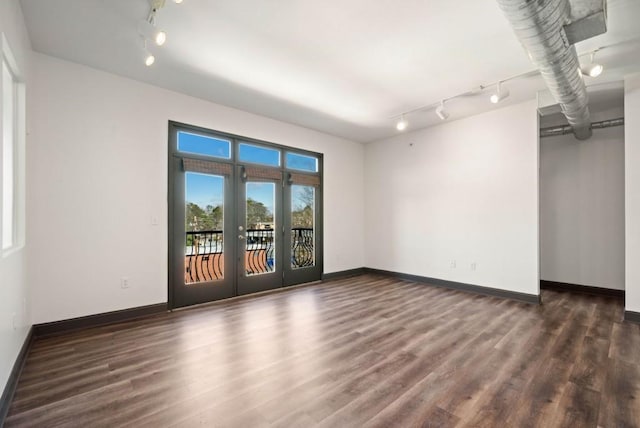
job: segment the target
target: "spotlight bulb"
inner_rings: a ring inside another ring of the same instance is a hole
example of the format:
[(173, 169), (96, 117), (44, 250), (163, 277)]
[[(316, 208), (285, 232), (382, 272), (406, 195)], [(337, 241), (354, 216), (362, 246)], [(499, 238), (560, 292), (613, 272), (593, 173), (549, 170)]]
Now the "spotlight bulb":
[(604, 68), (602, 64), (594, 63), (587, 67), (583, 72), (583, 74), (586, 74), (593, 78), (597, 77), (602, 74)]
[(594, 61), (595, 57), (595, 52), (592, 52), (590, 58), (590, 64), (585, 66), (581, 67), (582, 74), (585, 74), (593, 78), (597, 77), (602, 74), (604, 68), (602, 64), (597, 63)]
[(184, 1), (182, 0), (174, 0), (174, 3), (179, 4), (180, 4)]
[(404, 118), (404, 116), (397, 122), (396, 127), (398, 131), (403, 131), (408, 127), (408, 123)]
[(145, 65), (149, 67), (150, 66), (154, 64), (155, 60), (155, 58), (153, 54), (147, 53), (145, 59)]
[(154, 39), (156, 45), (161, 46), (166, 42), (167, 36), (166, 32), (162, 31), (159, 31), (155, 34)]
[(490, 99), (491, 103), (496, 104), (498, 103), (509, 96), (509, 90), (507, 89), (503, 89), (501, 86), (501, 82), (498, 82), (497, 87), (497, 91), (493, 94), (491, 95)]
[(156, 45), (161, 46), (166, 42), (167, 38), (167, 32), (157, 29), (152, 21), (141, 20), (138, 24), (138, 32), (145, 40), (149, 40), (156, 44)]

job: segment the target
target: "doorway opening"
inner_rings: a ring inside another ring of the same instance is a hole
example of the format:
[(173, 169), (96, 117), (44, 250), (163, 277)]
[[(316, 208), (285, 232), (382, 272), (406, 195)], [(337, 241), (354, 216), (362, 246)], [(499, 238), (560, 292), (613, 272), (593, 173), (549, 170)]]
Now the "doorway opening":
[(169, 122), (169, 306), (175, 308), (308, 282), (321, 279), (323, 269), (322, 250), (322, 154), (182, 124)]
[(566, 120), (561, 112), (540, 116), (540, 165), (539, 172), (540, 218), (540, 284), (542, 289), (578, 292), (624, 298), (625, 280), (624, 157), (624, 91), (622, 81), (588, 87), (593, 134), (591, 138), (581, 141), (574, 137)]

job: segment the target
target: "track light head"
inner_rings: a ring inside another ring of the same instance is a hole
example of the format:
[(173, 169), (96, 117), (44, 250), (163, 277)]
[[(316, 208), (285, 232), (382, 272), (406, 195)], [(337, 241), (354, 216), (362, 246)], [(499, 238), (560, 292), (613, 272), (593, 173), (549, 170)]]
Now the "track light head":
[(603, 65), (599, 64), (592, 64), (592, 66), (588, 73), (590, 77), (597, 77), (602, 73), (604, 68)]
[(146, 53), (145, 51), (145, 59), (144, 61), (146, 66), (149, 67), (154, 64), (155, 60), (155, 59), (154, 55), (147, 51)]
[(408, 123), (405, 118), (403, 114), (396, 125), (396, 129), (399, 131), (403, 131), (407, 129), (408, 125)]
[(162, 31), (157, 31), (155, 34), (154, 39), (154, 43), (155, 41), (156, 45), (161, 46), (166, 42), (167, 36), (166, 32)]
[(448, 119), (450, 115), (445, 109), (444, 103), (444, 99), (436, 109), (435, 112), (438, 117), (443, 121)]
[(495, 93), (491, 95), (490, 99), (491, 103), (496, 104), (508, 97), (510, 93), (508, 89), (503, 89), (501, 85), (501, 82), (497, 82), (497, 89)]
[(147, 40), (151, 40), (158, 46), (164, 45), (167, 39), (167, 35), (166, 32), (157, 29), (154, 24), (145, 20), (139, 21), (138, 30), (140, 35)]
[(603, 73), (604, 67), (603, 65), (595, 62), (595, 51), (591, 53), (590, 60), (589, 64), (581, 67), (582, 74), (587, 75), (593, 78), (597, 77)]

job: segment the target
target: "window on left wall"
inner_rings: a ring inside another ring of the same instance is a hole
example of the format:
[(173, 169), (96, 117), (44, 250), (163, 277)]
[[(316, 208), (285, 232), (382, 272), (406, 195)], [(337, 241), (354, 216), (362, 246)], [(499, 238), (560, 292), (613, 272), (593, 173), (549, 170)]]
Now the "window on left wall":
[(2, 221), (0, 234), (3, 254), (21, 245), (20, 232), (20, 217), (21, 211), (20, 206), (23, 200), (21, 192), (22, 175), (21, 160), (24, 149), (23, 145), (24, 137), (24, 86), (21, 82), (19, 71), (6, 39), (2, 34), (1, 76), (0, 87), (2, 112), (1, 116), (2, 150), (0, 154), (1, 203), (1, 213)]

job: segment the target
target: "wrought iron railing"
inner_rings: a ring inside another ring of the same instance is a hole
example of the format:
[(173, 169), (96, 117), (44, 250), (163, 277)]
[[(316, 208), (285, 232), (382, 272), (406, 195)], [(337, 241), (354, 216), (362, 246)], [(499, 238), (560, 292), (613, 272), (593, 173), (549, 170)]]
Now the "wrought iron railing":
[(273, 229), (246, 229), (246, 242), (245, 266), (247, 275), (252, 275), (271, 272), (275, 270), (274, 250), (275, 246)]
[(188, 283), (210, 281), (223, 278), (223, 244), (223, 231), (190, 231), (186, 232), (185, 265), (185, 282)]
[(291, 242), (292, 254), (292, 268), (297, 268), (313, 266), (315, 261), (314, 254), (315, 254), (314, 247), (314, 232), (312, 228), (292, 228)]
[[(185, 284), (215, 280), (224, 278), (224, 246), (223, 231), (219, 230), (193, 231), (186, 232), (185, 253)], [(252, 275), (273, 272), (275, 268), (274, 250), (275, 246), (273, 229), (247, 229), (245, 236), (246, 242), (245, 261), (246, 275)], [(315, 251), (314, 232), (312, 228), (292, 228), (291, 241), (291, 268), (298, 268), (314, 266), (315, 262)]]

